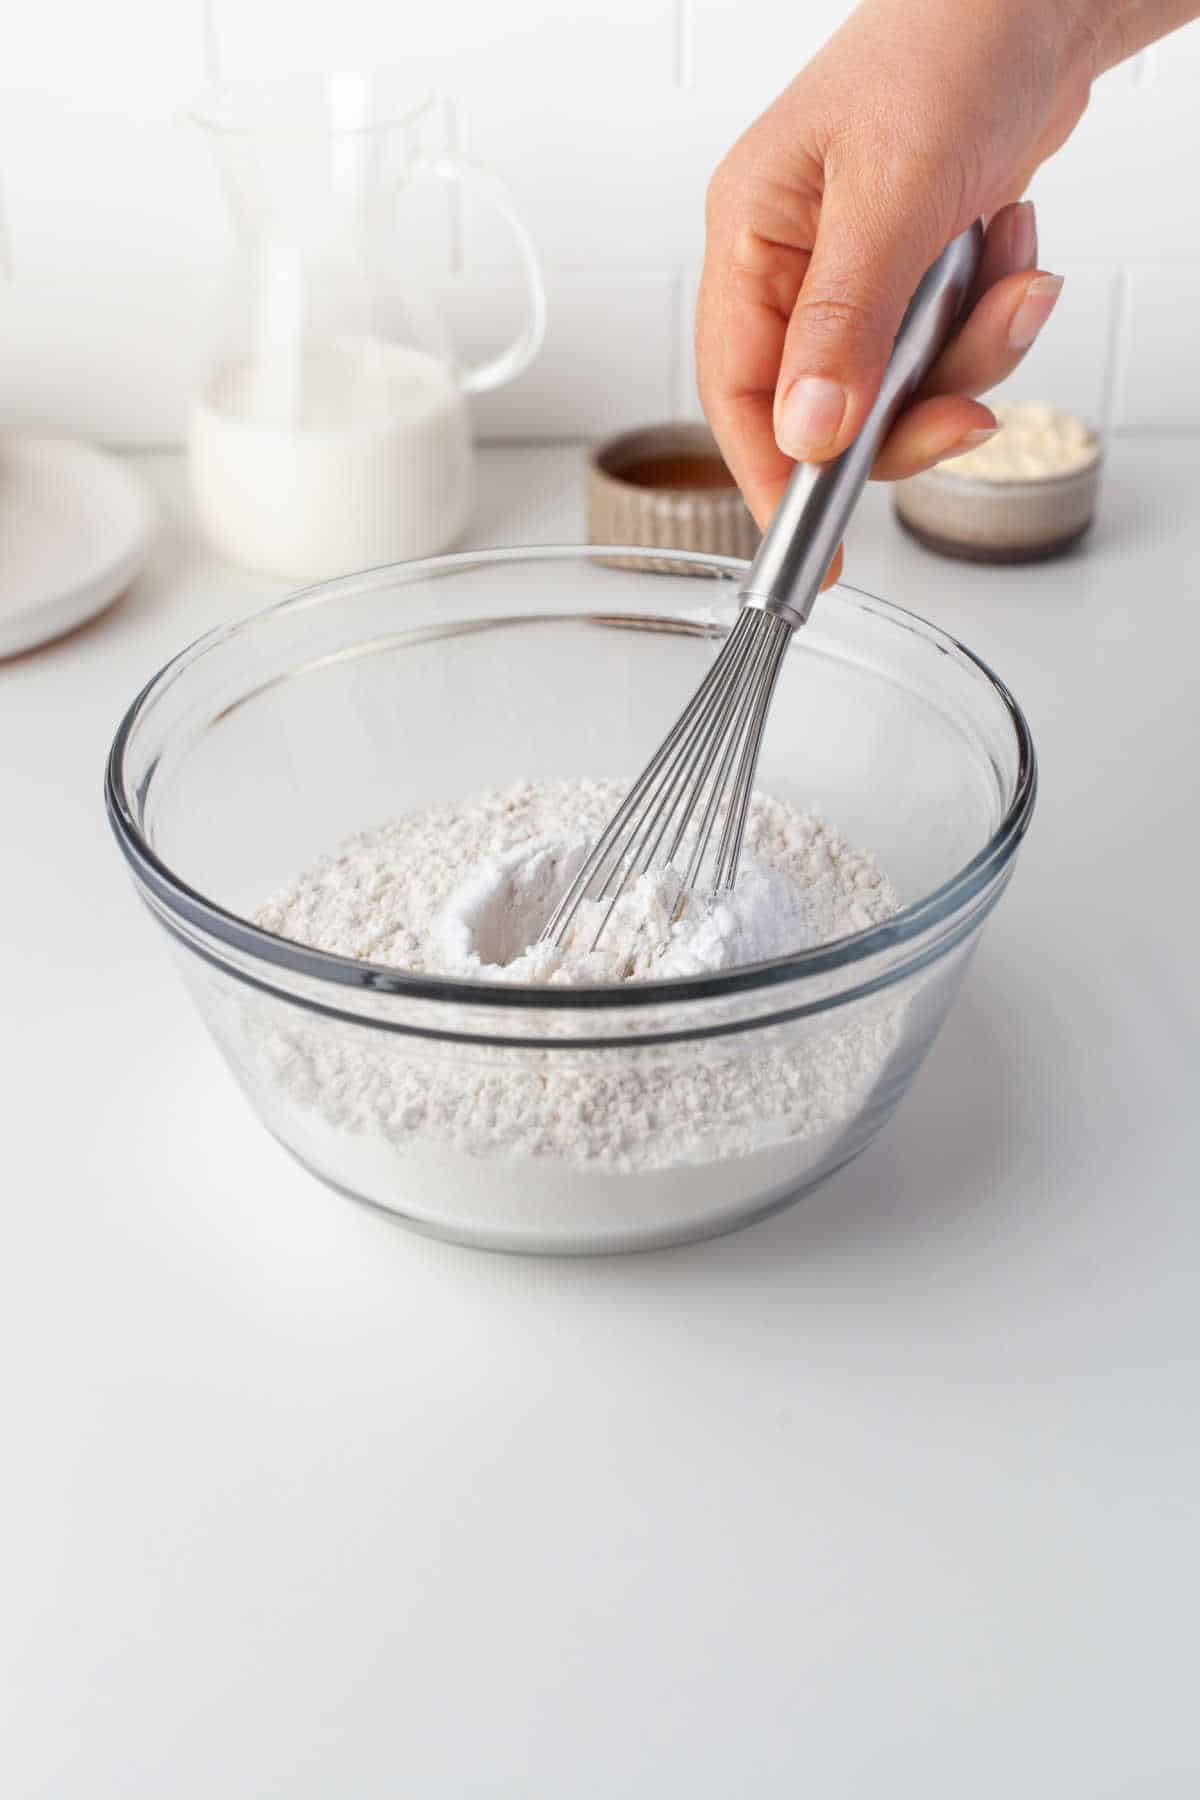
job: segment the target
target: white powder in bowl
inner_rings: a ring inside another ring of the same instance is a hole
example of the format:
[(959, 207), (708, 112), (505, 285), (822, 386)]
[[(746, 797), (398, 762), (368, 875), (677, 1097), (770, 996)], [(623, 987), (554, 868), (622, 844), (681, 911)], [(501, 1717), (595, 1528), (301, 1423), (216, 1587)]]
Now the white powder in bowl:
[[(248, 1028), (251, 1076), (277, 1133), (326, 1174), (386, 1205), (484, 1240), (602, 1238), (608, 1229), (655, 1239), (802, 1185), (841, 1157), (900, 1034), (903, 1002), (886, 996), (869, 1005), (834, 1010), (785, 1033), (752, 1032), (671, 1047), (573, 1052), (569, 1045), (502, 1053), (485, 1046), (436, 1044), (313, 1020)], [(259, 910), (258, 924), (304, 945), (417, 973), (554, 985), (699, 974), (820, 944), (885, 920), (898, 910), (898, 898), (870, 854), (853, 848), (815, 815), (756, 793), (747, 822), (744, 866), (734, 895), (713, 904), (692, 899), (676, 919), (677, 878), (654, 873), (633, 887), (592, 954), (587, 919), (564, 950), (530, 945), (589, 843), (606, 823), (625, 789), (619, 781), (529, 782), (408, 815), (353, 838)]]
[(621, 978), (632, 953), (638, 979), (706, 972), (823, 943), (883, 921), (898, 910), (898, 899), (870, 853), (856, 850), (814, 814), (757, 792), (746, 825), (742, 871), (734, 895), (716, 904), (691, 899), (674, 933), (670, 921), (679, 883), (661, 872), (643, 879), (605, 933), (597, 962), (585, 950), (600, 915), (594, 902), (567, 956), (544, 958), (531, 944), (585, 852), (626, 792), (621, 781), (527, 781), (403, 816), (352, 838), (259, 910), (256, 922), (277, 934), (328, 952), (419, 973), (528, 981), (609, 981)]
[(573, 842), (546, 840), (523, 844), (482, 863), (450, 896), (431, 927), (432, 962), (440, 971), (457, 977), (560, 985), (698, 976), (777, 957), (816, 943), (803, 888), (791, 874), (743, 860), (735, 890), (719, 897), (684, 893), (684, 868), (656, 867), (630, 883), (611, 906), (607, 899), (583, 901), (562, 945), (538, 942), (539, 933), (589, 851), (588, 838)]
[(1067, 474), (1095, 463), (1101, 452), (1097, 437), (1080, 419), (1038, 402), (997, 402), (991, 406), (1000, 428), (985, 444), (938, 464), (938, 474), (1002, 483), (1015, 483), (1041, 480)]

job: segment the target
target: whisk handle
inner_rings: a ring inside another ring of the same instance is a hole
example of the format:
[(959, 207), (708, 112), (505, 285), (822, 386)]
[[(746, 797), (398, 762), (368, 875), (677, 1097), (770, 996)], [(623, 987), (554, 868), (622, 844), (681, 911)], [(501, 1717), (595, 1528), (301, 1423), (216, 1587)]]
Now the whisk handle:
[(854, 442), (837, 458), (825, 464), (798, 464), (762, 540), (741, 593), (741, 604), (778, 614), (796, 627), (807, 619), (878, 452), (900, 408), (920, 384), (949, 335), (975, 279), (983, 246), (983, 226), (978, 220), (950, 242), (922, 278), (901, 322), (876, 400)]

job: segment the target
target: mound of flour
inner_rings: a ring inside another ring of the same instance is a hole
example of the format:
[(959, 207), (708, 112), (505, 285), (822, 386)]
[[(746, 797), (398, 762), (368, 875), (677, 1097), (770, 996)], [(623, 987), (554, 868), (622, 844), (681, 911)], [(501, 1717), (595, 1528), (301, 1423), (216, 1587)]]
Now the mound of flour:
[[(760, 793), (753, 798), (747, 825), (743, 869), (734, 895), (715, 903), (692, 900), (677, 916), (678, 878), (652, 874), (632, 888), (593, 954), (594, 922), (583, 918), (563, 952), (533, 943), (551, 906), (624, 793), (620, 781), (526, 782), (407, 815), (352, 838), (261, 908), (256, 922), (277, 934), (321, 950), (417, 973), (553, 984), (654, 978), (707, 972), (825, 942), (883, 921), (899, 909), (897, 896), (869, 853), (855, 849), (816, 816)], [(307, 1022), (273, 1027), (254, 1044), (255, 1059), (288, 1102), (319, 1118), (322, 1128), (378, 1141), (382, 1151), (445, 1148), (448, 1171), (455, 1156), (531, 1158), (591, 1172), (684, 1171), (692, 1183), (707, 1164), (723, 1201), (729, 1159), (791, 1143), (797, 1181), (803, 1174), (799, 1143), (812, 1143), (811, 1163), (830, 1150), (840, 1124), (854, 1118), (898, 1038), (898, 1006), (891, 1003), (850, 1021), (837, 1011), (781, 1035), (747, 1032), (658, 1052), (537, 1050), (498, 1054)], [(569, 1216), (574, 1188), (553, 1203)]]
[(521, 784), (410, 814), (352, 838), (260, 910), (256, 922), (292, 940), (334, 953), (415, 972), (525, 982), (605, 982), (707, 973), (824, 943), (884, 920), (898, 910), (898, 900), (871, 854), (853, 848), (819, 818), (761, 793), (754, 796), (747, 823), (742, 866), (734, 893), (715, 901), (690, 896), (676, 918), (680, 879), (671, 870), (647, 873), (624, 894), (594, 954), (589, 948), (608, 903), (590, 902), (582, 907), (570, 942), (562, 952), (535, 942), (556, 901), (624, 794), (622, 783), (578, 780)]
[(587, 900), (580, 907), (562, 944), (538, 942), (539, 933), (588, 852), (588, 838), (574, 841), (538, 840), (484, 861), (450, 896), (433, 923), (430, 939), (437, 968), (458, 977), (551, 984), (603, 983), (702, 975), (783, 955), (816, 942), (803, 889), (791, 875), (744, 860), (735, 890), (718, 898), (683, 892), (684, 869), (656, 868), (633, 880), (611, 906), (608, 900)]

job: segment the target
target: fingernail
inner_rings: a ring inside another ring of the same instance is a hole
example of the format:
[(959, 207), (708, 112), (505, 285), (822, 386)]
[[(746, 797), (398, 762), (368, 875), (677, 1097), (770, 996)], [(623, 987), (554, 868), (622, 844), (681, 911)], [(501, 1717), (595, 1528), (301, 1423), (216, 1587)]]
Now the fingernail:
[(1017, 350), (1025, 350), (1032, 344), (1052, 312), (1063, 285), (1063, 278), (1051, 274), (1035, 277), (1028, 285), (1024, 298), (1014, 314), (1010, 323), (1008, 338), (1010, 347)]
[(1000, 426), (985, 428), (974, 428), (966, 433), (946, 452), (946, 456), (958, 456), (978, 447), (996, 437)]
[(1012, 253), (1014, 266), (1018, 269), (1036, 268), (1038, 244), (1035, 207), (1032, 201), (1021, 201), (1014, 210), (1012, 229), (1013, 238)]
[(785, 395), (779, 410), (776, 435), (780, 449), (787, 455), (799, 460), (818, 454), (829, 447), (835, 439), (845, 411), (847, 397), (844, 388), (834, 381), (820, 377), (803, 377), (794, 382)]

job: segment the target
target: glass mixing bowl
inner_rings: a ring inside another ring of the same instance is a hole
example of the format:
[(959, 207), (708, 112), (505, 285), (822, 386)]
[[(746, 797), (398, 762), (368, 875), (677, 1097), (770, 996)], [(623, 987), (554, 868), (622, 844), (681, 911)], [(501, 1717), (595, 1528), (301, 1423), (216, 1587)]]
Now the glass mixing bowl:
[[(692, 555), (646, 560), (630, 549), (548, 548), (461, 554), (381, 569), (318, 586), (198, 641), (154, 676), (123, 718), (110, 753), (106, 792), (111, 823), (141, 896), (166, 933), (190, 991), (258, 1117), (286, 1148), (322, 1179), (423, 1229), (481, 1247), (543, 1252), (598, 1252), (679, 1242), (740, 1226), (793, 1200), (865, 1148), (897, 1105), (942, 1023), (984, 922), (1005, 888), (1035, 800), (1035, 758), (1024, 716), (1001, 683), (968, 651), (916, 616), (843, 586), (826, 593), (786, 656), (761, 757), (759, 787), (819, 812), (857, 845), (876, 851), (904, 906), (889, 922), (784, 958), (701, 978), (607, 987), (527, 987), (436, 979), (306, 949), (254, 925), (255, 909), (350, 834), (408, 811), (528, 778), (633, 777), (709, 664), (733, 617), (742, 563)], [(498, 1120), (496, 1143), (481, 1142), (481, 1121)]]

